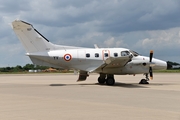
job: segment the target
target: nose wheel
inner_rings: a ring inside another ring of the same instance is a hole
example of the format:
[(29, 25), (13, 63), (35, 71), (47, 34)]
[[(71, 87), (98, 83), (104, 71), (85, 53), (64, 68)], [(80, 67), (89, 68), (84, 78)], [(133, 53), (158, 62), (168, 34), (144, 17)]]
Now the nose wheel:
[(147, 77), (144, 79), (140, 79), (142, 80), (138, 83), (141, 84), (149, 84), (148, 80), (149, 82), (149, 78), (147, 72), (145, 75)]

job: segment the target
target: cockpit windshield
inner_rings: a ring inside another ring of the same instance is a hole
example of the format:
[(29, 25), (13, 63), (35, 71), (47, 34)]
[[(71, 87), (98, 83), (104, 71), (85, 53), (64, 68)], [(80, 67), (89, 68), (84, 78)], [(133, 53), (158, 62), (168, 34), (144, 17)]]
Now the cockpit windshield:
[(135, 56), (139, 56), (140, 55), (136, 52), (132, 50), (129, 51), (133, 54), (133, 56), (137, 57)]

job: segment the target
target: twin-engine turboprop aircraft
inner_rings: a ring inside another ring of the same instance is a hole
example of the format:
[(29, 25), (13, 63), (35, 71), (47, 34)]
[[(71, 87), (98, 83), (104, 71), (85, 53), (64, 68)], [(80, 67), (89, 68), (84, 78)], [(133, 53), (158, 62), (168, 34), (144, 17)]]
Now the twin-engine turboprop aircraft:
[(51, 67), (79, 70), (79, 76), (78, 81), (84, 81), (88, 77), (90, 72), (99, 73), (98, 82), (101, 84), (114, 85), (115, 82), (114, 75), (124, 75), (128, 74), (132, 75), (139, 74), (144, 74), (147, 76), (139, 82), (141, 84), (148, 84), (148, 73), (150, 74), (150, 78), (153, 79), (153, 74), (152, 70), (156, 70), (167, 69), (168, 64), (164, 61), (153, 58), (153, 51), (150, 51), (150, 56), (148, 57), (139, 55), (138, 53), (128, 49), (122, 48), (98, 48), (96, 45), (95, 48), (87, 48), (70, 46), (58, 45), (53, 44), (41, 34), (30, 24), (26, 22), (20, 20), (16, 20), (12, 22), (12, 27), (15, 33), (25, 48), (27, 57), (28, 55), (33, 63), (37, 65), (47, 66)]

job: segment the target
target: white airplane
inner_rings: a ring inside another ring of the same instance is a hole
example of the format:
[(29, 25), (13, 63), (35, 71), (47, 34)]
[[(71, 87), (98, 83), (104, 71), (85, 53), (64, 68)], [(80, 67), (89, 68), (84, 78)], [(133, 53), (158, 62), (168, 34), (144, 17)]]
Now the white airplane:
[(146, 77), (139, 82), (141, 84), (147, 84), (149, 79), (148, 74), (149, 72), (151, 80), (153, 78), (153, 74), (152, 70), (156, 70), (167, 69), (167, 67), (171, 67), (166, 62), (158, 59), (153, 58), (153, 51), (150, 51), (150, 56), (148, 57), (139, 55), (137, 52), (124, 48), (98, 48), (97, 44), (94, 48), (88, 48), (69, 46), (60, 45), (56, 45), (52, 43), (41, 34), (30, 24), (26, 22), (20, 20), (16, 20), (12, 22), (12, 27), (15, 33), (23, 45), (26, 51), (26, 55), (29, 56), (33, 64), (52, 67), (59, 68), (71, 69), (79, 71), (79, 76), (78, 81), (84, 81), (89, 75), (89, 73), (99, 73), (98, 82), (101, 84), (114, 85), (115, 83), (114, 75), (124, 75), (128, 74), (130, 75), (141, 74), (145, 74)]

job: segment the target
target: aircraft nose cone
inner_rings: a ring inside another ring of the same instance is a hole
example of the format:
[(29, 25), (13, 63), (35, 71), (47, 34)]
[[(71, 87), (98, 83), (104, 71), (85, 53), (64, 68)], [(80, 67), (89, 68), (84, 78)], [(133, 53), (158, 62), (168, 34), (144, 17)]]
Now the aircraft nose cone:
[(172, 67), (172, 66), (168, 61), (167, 63), (167, 69), (171, 69)]

